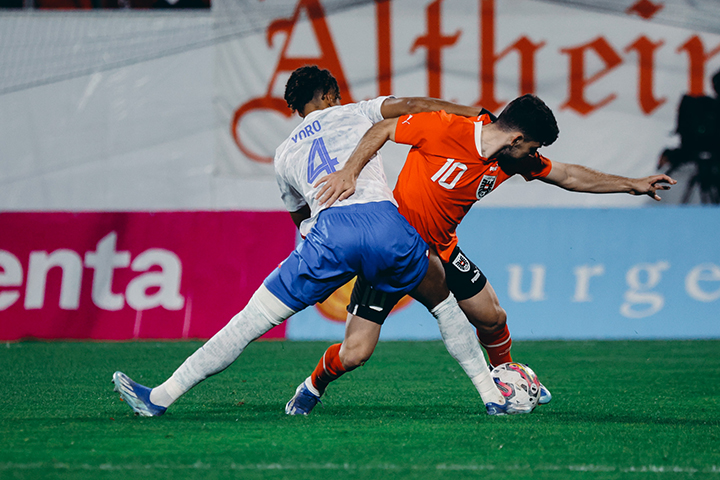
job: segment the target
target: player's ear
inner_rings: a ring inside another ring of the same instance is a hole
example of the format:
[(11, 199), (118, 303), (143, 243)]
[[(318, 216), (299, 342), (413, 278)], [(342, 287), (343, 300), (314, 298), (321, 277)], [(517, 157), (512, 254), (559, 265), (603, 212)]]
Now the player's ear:
[(321, 100), (329, 104), (333, 105), (339, 102), (341, 98), (339, 92), (335, 90), (330, 90), (329, 92), (322, 95)]
[(517, 132), (513, 134), (512, 135), (512, 136), (510, 144), (513, 148), (519, 145), (524, 140), (524, 136), (521, 133)]

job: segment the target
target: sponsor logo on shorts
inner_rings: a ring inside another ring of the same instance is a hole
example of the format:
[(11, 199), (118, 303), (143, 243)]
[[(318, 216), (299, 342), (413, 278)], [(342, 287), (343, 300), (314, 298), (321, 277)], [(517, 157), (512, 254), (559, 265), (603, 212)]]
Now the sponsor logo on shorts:
[(471, 265), (468, 259), (461, 253), (459, 253), (452, 263), (458, 270), (464, 273), (470, 271)]
[(496, 183), (497, 177), (489, 175), (484, 175), (481, 181), (476, 194), (478, 200), (481, 199), (486, 195), (492, 191)]

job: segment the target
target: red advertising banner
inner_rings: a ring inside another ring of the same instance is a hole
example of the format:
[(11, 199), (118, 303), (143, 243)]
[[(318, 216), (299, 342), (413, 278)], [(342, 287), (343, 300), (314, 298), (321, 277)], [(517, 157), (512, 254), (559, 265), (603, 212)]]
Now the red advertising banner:
[[(228, 212), (168, 212), (0, 213), (0, 340), (11, 341), (26, 338), (53, 339), (96, 339), (109, 340), (209, 338), (241, 310), (264, 279), (295, 247), (295, 227), (286, 212)], [(285, 338), (285, 324), (267, 333), (266, 338)]]

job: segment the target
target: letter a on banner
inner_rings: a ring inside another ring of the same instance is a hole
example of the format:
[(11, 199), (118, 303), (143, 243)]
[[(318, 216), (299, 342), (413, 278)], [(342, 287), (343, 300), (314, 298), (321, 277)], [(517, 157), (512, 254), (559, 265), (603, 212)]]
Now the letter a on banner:
[[(326, 20), (325, 12), (318, 0), (300, 0), (292, 17), (288, 19), (279, 19), (272, 22), (269, 26), (266, 33), (266, 40), (269, 46), (273, 46), (273, 39), (279, 33), (285, 33), (285, 38), (277, 65), (268, 84), (268, 89), (264, 97), (255, 98), (242, 105), (236, 110), (231, 126), (231, 133), (241, 152), (254, 161), (262, 163), (272, 163), (272, 158), (255, 153), (243, 144), (238, 132), (240, 123), (243, 116), (253, 110), (272, 110), (289, 117), (293, 114), (287, 107), (285, 100), (281, 98), (272, 97), (273, 88), (280, 74), (289, 72), (306, 65), (316, 65), (321, 68), (330, 70), (337, 81), (341, 97), (348, 102), (354, 102), (331, 35)], [(309, 19), (311, 28), (316, 38), (321, 54), (317, 57), (291, 57), (287, 56), (294, 29), (303, 11)]]
[[(305, 65), (314, 64), (321, 68), (330, 70), (337, 80), (341, 96), (349, 101), (353, 102), (338, 55), (327, 24), (324, 10), (318, 0), (300, 0), (291, 19), (279, 19), (271, 23), (267, 31), (267, 42), (270, 47), (276, 34), (282, 32), (286, 34), (279, 60), (268, 87), (267, 97), (271, 95), (272, 89), (279, 74), (292, 71)], [(311, 28), (315, 35), (320, 51), (320, 57), (298, 57), (292, 58), (287, 56), (287, 52), (290, 45), (293, 31), (304, 10), (311, 23)]]

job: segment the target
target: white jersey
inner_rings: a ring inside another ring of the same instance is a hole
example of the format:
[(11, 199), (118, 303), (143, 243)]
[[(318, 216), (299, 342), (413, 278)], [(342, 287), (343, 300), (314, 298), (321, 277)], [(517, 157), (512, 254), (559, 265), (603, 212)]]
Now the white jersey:
[[(300, 229), (301, 235), (305, 236), (316, 222), (318, 214), (327, 207), (321, 206), (315, 197), (321, 187), (313, 188), (313, 184), (321, 177), (342, 168), (366, 131), (374, 124), (382, 120), (381, 106), (386, 97), (380, 97), (373, 100), (313, 111), (305, 117), (303, 121), (276, 150), (274, 161), (276, 176), (284, 204), (290, 212), (297, 211), (306, 205), (310, 207), (311, 217), (302, 222)], [(379, 152), (361, 172), (357, 181), (355, 193), (347, 199), (334, 203), (332, 207), (382, 201), (390, 201), (396, 204), (384, 173), (381, 158)]]

